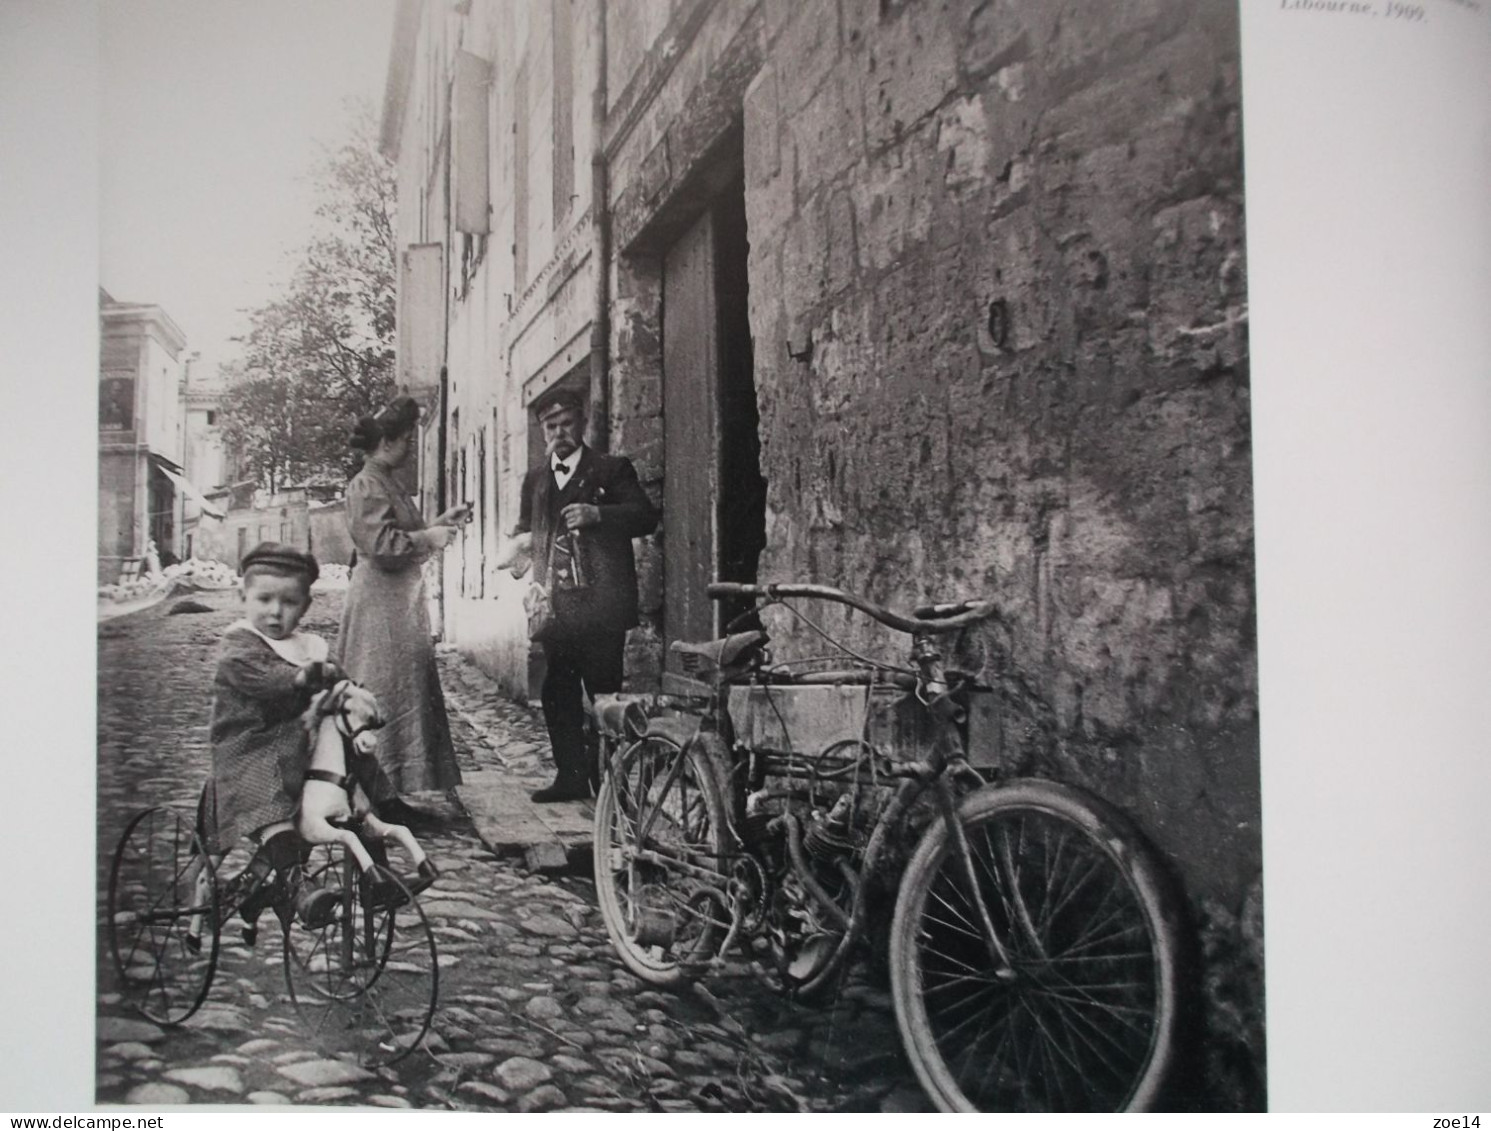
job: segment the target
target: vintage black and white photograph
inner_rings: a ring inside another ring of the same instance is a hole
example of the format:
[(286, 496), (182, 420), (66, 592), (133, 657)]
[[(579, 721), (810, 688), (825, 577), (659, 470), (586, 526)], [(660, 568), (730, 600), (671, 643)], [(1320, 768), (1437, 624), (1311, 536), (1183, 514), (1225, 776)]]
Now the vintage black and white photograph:
[(112, 0), (100, 7), (96, 1103), (302, 1105), (511, 1112), (1261, 1111), (1267, 1109), (1257, 635), (1239, 11), (1234, 0)]

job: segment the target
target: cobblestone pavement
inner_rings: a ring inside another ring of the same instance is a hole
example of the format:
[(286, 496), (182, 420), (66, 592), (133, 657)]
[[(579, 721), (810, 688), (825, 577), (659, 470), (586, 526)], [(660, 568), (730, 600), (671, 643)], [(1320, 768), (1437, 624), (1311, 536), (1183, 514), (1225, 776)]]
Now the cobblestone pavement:
[[(588, 878), (529, 876), (518, 861), (494, 858), (458, 811), (442, 828), (419, 837), (444, 874), (419, 900), (434, 929), (440, 954), (440, 1003), (424, 1047), (392, 1067), (369, 1073), (323, 1056), (304, 1035), (285, 986), (278, 939), (267, 929), (252, 950), (225, 927), (216, 978), (205, 1006), (183, 1026), (165, 1030), (131, 1013), (121, 1000), (102, 922), (112, 850), (132, 814), (153, 803), (192, 809), (208, 763), (207, 728), (213, 658), (222, 629), (240, 614), (236, 596), (196, 595), (212, 612), (170, 616), (173, 601), (99, 626), (98, 1041), (96, 1099), (104, 1104), (243, 1103), (326, 1104), (483, 1110), (890, 1111), (927, 1109), (903, 1058), (883, 986), (851, 971), (836, 1001), (818, 1010), (780, 1000), (748, 979), (719, 978), (680, 993), (655, 991), (627, 972), (610, 949)], [(459, 756), (465, 769), (499, 768), (544, 778), (542, 727), (534, 712), (501, 697), (478, 669), (444, 649), (440, 658)], [(319, 594), (302, 627), (334, 637), (342, 595)]]

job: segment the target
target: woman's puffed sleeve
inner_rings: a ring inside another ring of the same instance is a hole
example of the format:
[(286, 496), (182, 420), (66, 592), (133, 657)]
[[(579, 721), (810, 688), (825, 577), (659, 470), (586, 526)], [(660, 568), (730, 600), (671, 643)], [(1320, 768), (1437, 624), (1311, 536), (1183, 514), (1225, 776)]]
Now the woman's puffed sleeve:
[(393, 501), (375, 484), (359, 476), (349, 484), (346, 499), (346, 515), (349, 532), (358, 553), (376, 567), (389, 572), (396, 572), (418, 564), (428, 556), (428, 550), (399, 526)]

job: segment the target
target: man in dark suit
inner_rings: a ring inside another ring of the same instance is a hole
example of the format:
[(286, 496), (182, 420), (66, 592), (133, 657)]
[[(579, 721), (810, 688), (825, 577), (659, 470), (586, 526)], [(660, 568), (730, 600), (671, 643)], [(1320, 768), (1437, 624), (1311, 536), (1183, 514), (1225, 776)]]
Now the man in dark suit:
[[(523, 482), (517, 534), (530, 533), (534, 581), (548, 585), (562, 624), (557, 637), (542, 641), (547, 663), (541, 698), (557, 771), (555, 782), (531, 795), (535, 803), (586, 798), (599, 777), (596, 751), (586, 743), (582, 690), (591, 697), (622, 689), (625, 633), (639, 623), (636, 569), (631, 539), (652, 533), (660, 519), (627, 458), (594, 452), (583, 444), (587, 410), (582, 396), (571, 390), (561, 390), (541, 402), (537, 414), (543, 430), (547, 459), (528, 473)], [(564, 621), (565, 613), (580, 609), (579, 623)]]

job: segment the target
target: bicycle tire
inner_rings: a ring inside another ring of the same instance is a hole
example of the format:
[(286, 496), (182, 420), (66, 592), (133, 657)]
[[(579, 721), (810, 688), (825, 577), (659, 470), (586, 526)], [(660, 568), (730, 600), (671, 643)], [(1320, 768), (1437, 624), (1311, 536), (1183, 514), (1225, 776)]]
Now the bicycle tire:
[(990, 917), (1010, 956), (1009, 968), (1000, 972), (983, 941), (976, 907), (968, 898), (964, 870), (945, 821), (934, 821), (918, 846), (902, 879), (892, 926), (890, 959), (895, 1013), (908, 1058), (929, 1097), (943, 1111), (1147, 1110), (1155, 1104), (1176, 1056), (1181, 940), (1179, 909), (1161, 869), (1129, 820), (1107, 803), (1055, 782), (1023, 780), (975, 791), (956, 810)]
[[(662, 857), (687, 858), (694, 866), (717, 871), (723, 888), (725, 808), (714, 773), (694, 748), (661, 735), (648, 735), (617, 751), (604, 777), (596, 800), (594, 828), (594, 870), (600, 911), (612, 944), (627, 968), (647, 983), (667, 988), (687, 980), (691, 963), (712, 955), (721, 927), (721, 908), (701, 908), (701, 902), (714, 902), (702, 880), (667, 864), (628, 860), (628, 852), (640, 848)], [(645, 843), (637, 842), (646, 825)]]

